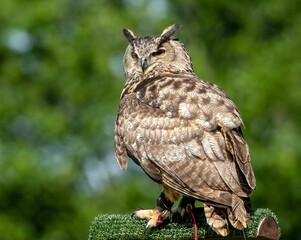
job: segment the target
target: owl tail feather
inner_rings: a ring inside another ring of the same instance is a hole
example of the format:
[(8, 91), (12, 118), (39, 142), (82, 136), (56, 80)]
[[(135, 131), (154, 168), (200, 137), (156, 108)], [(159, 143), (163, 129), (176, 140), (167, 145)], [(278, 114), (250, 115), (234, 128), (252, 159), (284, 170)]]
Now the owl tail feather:
[(248, 224), (249, 220), (249, 215), (246, 210), (244, 200), (239, 197), (238, 196), (233, 194), (232, 197), (232, 205), (231, 209), (228, 209), (228, 218), (232, 226), (239, 230), (242, 230), (246, 228)]

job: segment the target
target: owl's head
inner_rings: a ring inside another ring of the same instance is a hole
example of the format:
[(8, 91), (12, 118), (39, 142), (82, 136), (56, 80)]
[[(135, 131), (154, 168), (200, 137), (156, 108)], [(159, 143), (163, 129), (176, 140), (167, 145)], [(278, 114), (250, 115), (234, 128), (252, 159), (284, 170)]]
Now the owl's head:
[(180, 28), (181, 25), (175, 24), (165, 28), (161, 35), (142, 37), (136, 37), (132, 31), (128, 29), (124, 29), (123, 32), (129, 43), (129, 44), (125, 52), (123, 62), (125, 75), (127, 79), (137, 79), (153, 77), (157, 76), (163, 73), (194, 73), (190, 57), (183, 45), (179, 40), (173, 37), (174, 33)]

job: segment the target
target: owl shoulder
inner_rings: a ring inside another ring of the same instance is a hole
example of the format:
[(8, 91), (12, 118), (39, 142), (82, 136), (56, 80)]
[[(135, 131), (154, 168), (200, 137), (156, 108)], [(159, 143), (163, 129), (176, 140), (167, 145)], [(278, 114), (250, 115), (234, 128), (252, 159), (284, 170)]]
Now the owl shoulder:
[(153, 107), (161, 109), (168, 117), (172, 118), (176, 117), (195, 121), (205, 129), (212, 130), (220, 126), (230, 129), (237, 128), (242, 124), (242, 120), (236, 106), (218, 86), (209, 82), (201, 80), (194, 75), (190, 74), (170, 74), (162, 76), (147, 79), (136, 86), (136, 96), (140, 101)]

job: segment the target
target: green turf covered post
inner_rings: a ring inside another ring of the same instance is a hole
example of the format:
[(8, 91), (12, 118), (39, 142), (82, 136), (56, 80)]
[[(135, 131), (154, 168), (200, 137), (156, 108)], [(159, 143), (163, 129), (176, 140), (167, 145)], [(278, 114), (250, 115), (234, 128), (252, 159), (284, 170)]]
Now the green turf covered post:
[[(188, 217), (184, 220), (178, 216), (173, 216), (173, 222), (164, 224), (161, 226), (148, 232), (145, 232), (146, 221), (130, 217), (132, 216), (130, 215), (111, 214), (113, 215), (103, 214), (99, 214), (94, 220), (91, 225), (89, 235), (89, 240), (129, 239), (145, 240), (149, 239), (156, 240), (167, 240), (171, 239), (184, 240), (193, 239), (194, 235), (192, 218)], [(270, 209), (256, 209), (251, 211), (251, 219), (248, 228), (243, 231), (239, 231), (231, 228), (228, 237), (221, 237), (212, 231), (206, 223), (205, 217), (202, 208), (195, 209), (195, 213), (198, 229), (198, 235), (199, 239), (263, 239), (278, 240), (280, 235), (280, 229), (278, 225), (278, 221), (276, 216)]]

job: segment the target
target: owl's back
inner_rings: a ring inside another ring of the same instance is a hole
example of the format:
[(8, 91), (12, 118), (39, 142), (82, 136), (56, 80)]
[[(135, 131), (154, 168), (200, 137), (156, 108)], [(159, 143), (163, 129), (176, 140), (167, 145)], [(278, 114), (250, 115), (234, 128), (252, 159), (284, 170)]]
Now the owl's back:
[(117, 159), (121, 168), (125, 168), (128, 155), (135, 160), (151, 178), (160, 183), (166, 184), (178, 192), (206, 202), (229, 206), (232, 204), (232, 193), (246, 199), (255, 187), (255, 178), (251, 167), (248, 147), (242, 136), (240, 129), (242, 121), (234, 103), (226, 96), (224, 92), (215, 85), (198, 79), (190, 74), (169, 74), (162, 76), (146, 79), (138, 84), (132, 93), (124, 95), (121, 102), (116, 125), (117, 138), (115, 142)]

